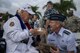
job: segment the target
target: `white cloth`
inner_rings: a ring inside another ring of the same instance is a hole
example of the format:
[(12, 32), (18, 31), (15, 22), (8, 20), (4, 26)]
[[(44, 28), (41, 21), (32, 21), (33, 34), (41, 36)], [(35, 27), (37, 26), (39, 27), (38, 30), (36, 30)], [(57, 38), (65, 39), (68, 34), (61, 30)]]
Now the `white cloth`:
[(32, 11), (31, 6), (32, 5), (26, 4), (22, 5), (19, 9), (20, 10), (24, 10), (31, 14), (36, 14)]
[[(29, 45), (31, 46), (28, 48), (29, 44), (33, 43), (32, 42), (32, 41), (29, 35), (29, 30), (27, 28), (23, 30), (22, 29), (19, 21), (17, 17), (13, 17), (11, 18), (5, 23), (3, 27), (4, 31), (3, 39), (4, 38), (5, 38), (7, 43), (7, 46), (6, 53), (27, 53), (28, 51), (27, 50), (29, 49), (29, 51), (31, 51), (30, 49), (32, 49), (35, 51), (37, 50), (33, 48), (30, 48), (34, 46)], [(28, 37), (30, 42), (28, 44), (22, 43), (21, 44), (21, 40), (27, 39)], [(38, 53), (38, 52), (39, 51), (35, 52)], [(32, 52), (32, 53), (33, 53), (34, 52)]]

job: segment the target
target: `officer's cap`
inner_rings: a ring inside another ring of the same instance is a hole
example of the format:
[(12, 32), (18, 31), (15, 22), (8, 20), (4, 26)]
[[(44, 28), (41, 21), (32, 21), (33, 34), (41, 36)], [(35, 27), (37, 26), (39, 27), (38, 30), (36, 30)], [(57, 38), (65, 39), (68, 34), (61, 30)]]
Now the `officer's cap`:
[(36, 14), (32, 11), (31, 6), (32, 5), (26, 4), (25, 6), (25, 4), (18, 9), (20, 10), (24, 10), (31, 14)]
[(51, 14), (49, 18), (47, 19), (51, 20), (54, 20), (64, 22), (64, 21), (66, 18), (67, 17), (61, 14)]

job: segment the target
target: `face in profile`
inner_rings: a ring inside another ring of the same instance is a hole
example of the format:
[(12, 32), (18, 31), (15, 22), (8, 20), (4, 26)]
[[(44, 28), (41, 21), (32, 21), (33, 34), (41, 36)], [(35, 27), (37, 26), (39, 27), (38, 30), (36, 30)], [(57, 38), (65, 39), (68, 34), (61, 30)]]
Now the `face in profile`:
[(30, 17), (30, 14), (26, 11), (22, 10), (21, 12), (21, 16), (24, 22), (28, 21)]
[(58, 28), (60, 24), (59, 25), (59, 21), (51, 20), (50, 19), (49, 25), (52, 32), (54, 32), (54, 31), (58, 29), (56, 28)]

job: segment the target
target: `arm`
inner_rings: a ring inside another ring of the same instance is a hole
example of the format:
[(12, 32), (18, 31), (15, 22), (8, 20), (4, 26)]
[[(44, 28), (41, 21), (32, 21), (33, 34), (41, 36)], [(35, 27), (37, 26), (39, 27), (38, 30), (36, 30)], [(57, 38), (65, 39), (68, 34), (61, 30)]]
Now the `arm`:
[(30, 32), (34, 35), (47, 35), (47, 31), (45, 29), (41, 29), (41, 31), (38, 30), (40, 29), (30, 29)]
[(73, 34), (71, 34), (68, 39), (67, 47), (68, 53), (75, 53), (76, 49), (76, 44), (75, 46), (76, 41), (75, 43), (75, 38)]
[(22, 30), (19, 20), (15, 17), (10, 18), (4, 25), (3, 28), (4, 28), (4, 32), (6, 35), (5, 36), (6, 38), (11, 40), (15, 42), (21, 41), (22, 40), (26, 38), (28, 38), (29, 34), (28, 30), (27, 29), (23, 30)]
[(23, 39), (27, 39), (29, 36), (29, 34), (27, 30), (19, 31), (21, 30), (15, 30), (13, 31), (12, 31), (8, 33), (7, 32), (7, 37), (13, 41), (16, 42), (22, 41)]

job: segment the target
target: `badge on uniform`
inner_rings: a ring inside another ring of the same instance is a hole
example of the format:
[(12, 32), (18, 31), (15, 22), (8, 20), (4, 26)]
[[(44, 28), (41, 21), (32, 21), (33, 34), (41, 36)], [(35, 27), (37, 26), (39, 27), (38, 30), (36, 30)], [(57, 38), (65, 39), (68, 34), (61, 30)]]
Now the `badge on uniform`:
[(12, 28), (14, 26), (14, 22), (11, 22), (10, 25)]

